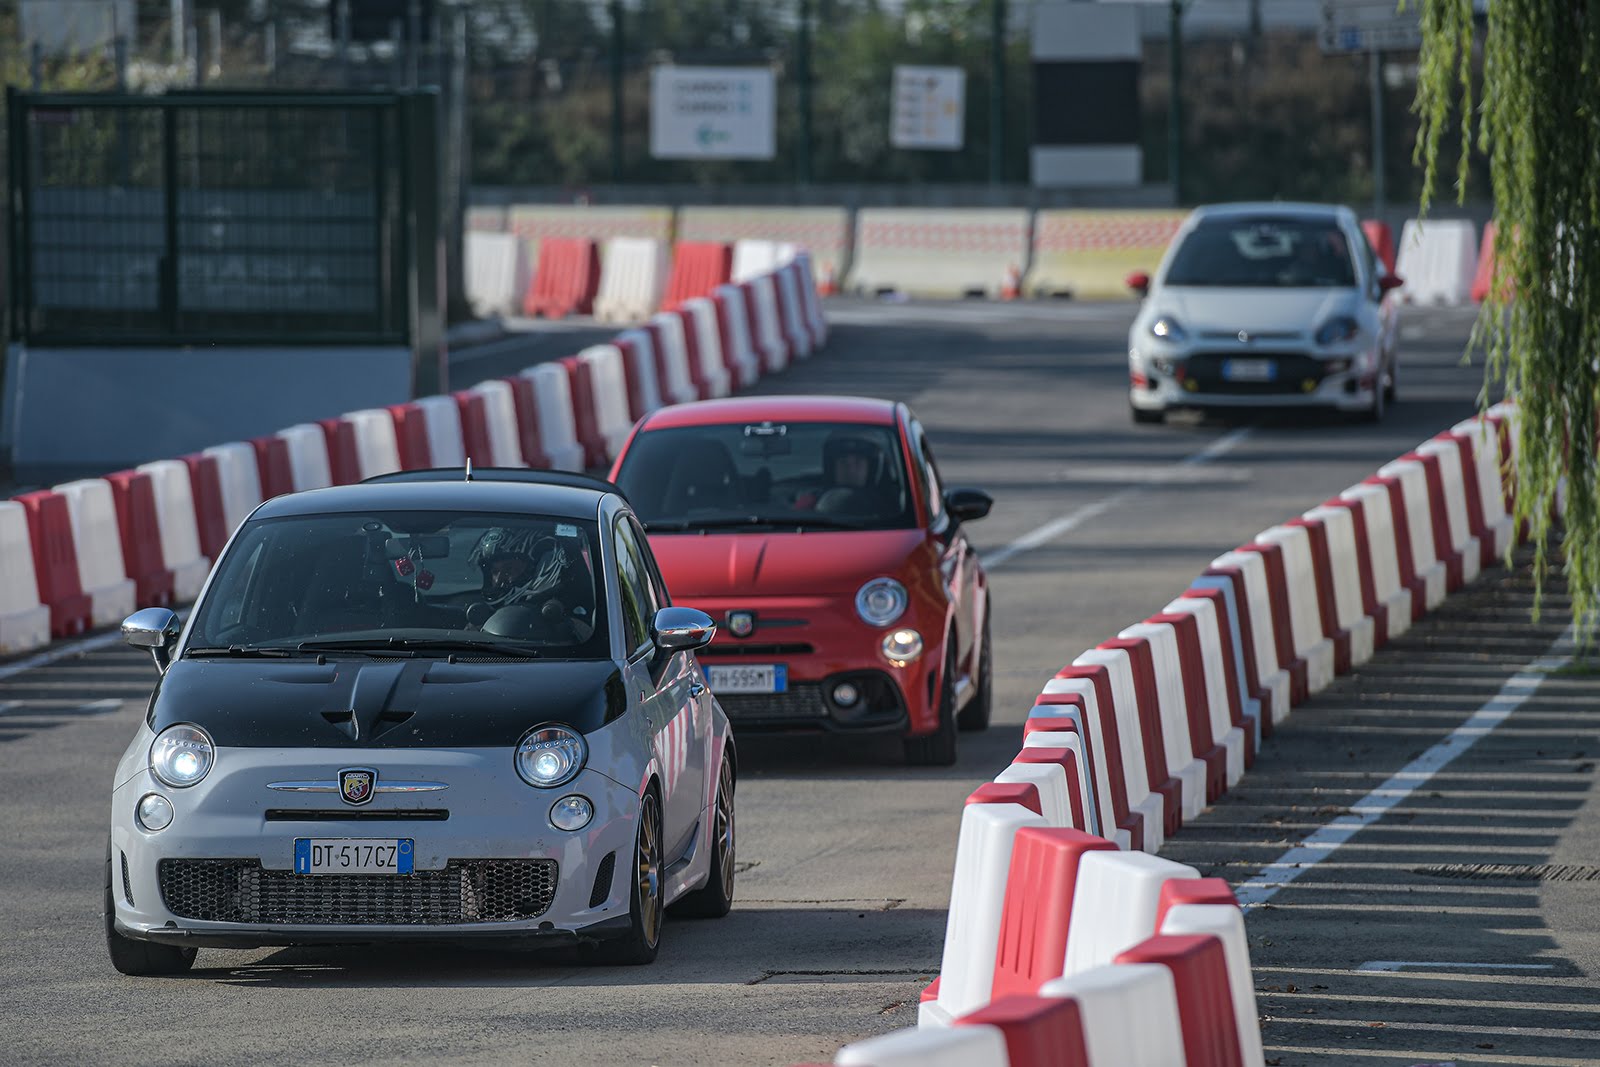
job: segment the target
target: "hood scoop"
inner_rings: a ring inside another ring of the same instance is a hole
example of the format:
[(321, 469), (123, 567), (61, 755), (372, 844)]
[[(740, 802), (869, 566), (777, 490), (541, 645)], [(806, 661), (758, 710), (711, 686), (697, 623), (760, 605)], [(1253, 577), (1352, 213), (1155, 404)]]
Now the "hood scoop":
[[(361, 740), (361, 724), (352, 708), (334, 711), (326, 711), (321, 714), (325, 720), (338, 728), (352, 741)], [(370, 725), (369, 739), (374, 739), (407, 722), (415, 716), (415, 712), (405, 711), (383, 710)]]

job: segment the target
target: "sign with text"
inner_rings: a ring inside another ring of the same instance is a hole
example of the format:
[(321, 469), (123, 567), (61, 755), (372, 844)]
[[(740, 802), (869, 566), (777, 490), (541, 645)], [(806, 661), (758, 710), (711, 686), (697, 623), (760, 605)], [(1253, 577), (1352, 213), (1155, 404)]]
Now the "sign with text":
[(960, 150), (964, 144), (964, 122), (965, 72), (962, 68), (900, 65), (894, 68), (891, 137), (892, 147), (906, 149)]
[(775, 96), (773, 71), (769, 68), (694, 67), (660, 66), (652, 71), (651, 108), (651, 156), (660, 159), (772, 159), (775, 155)]
[(1324, 54), (1339, 54), (1375, 51), (1409, 51), (1418, 49), (1422, 42), (1420, 4), (1411, 2), (1403, 12), (1393, 0), (1324, 0), (1319, 41)]

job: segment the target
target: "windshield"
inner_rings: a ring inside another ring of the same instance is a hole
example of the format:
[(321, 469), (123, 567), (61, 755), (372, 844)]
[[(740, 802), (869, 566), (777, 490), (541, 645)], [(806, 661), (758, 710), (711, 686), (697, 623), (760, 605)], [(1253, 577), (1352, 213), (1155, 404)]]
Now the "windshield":
[(786, 423), (762, 422), (671, 428), (640, 433), (632, 443), (616, 479), (650, 533), (726, 528), (829, 529), (882, 529), (915, 527), (915, 514), (896, 426), (805, 422)]
[(610, 655), (593, 522), (539, 516), (429, 512), (365, 512), (268, 519), (248, 523), (224, 557), (197, 614), (185, 648), (188, 656), (265, 650), (411, 650), (414, 654), (469, 652), (478, 647), (556, 658), (601, 659)]
[(1354, 269), (1345, 237), (1337, 225), (1329, 222), (1280, 218), (1232, 218), (1203, 221), (1185, 236), (1174, 255), (1164, 280), (1165, 285), (1183, 286), (1280, 288), (1350, 287), (1355, 285)]

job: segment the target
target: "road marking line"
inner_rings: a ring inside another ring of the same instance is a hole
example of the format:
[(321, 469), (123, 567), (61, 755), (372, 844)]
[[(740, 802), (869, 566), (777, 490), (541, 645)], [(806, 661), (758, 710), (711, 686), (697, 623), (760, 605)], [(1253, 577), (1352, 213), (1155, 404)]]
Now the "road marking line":
[(0, 682), (29, 670), (50, 665), (63, 659), (112, 646), (122, 641), (120, 630), (105, 634), (52, 646), (42, 652), (22, 660), (0, 667)]
[(1249, 436), (1251, 427), (1241, 427), (1216, 440), (1200, 451), (1184, 457), (1164, 472), (1164, 476), (1152, 478), (1148, 483), (1131, 486), (1079, 508), (1038, 527), (982, 559), (985, 568), (992, 570), (1019, 556), (1043, 546), (1128, 500), (1147, 492), (1151, 486), (1165, 484), (1177, 479), (1181, 471), (1206, 463), (1227, 453)]
[(1364, 963), (1357, 968), (1357, 972), (1395, 972), (1407, 967), (1422, 967), (1434, 969), (1500, 969), (1523, 970), (1555, 970), (1555, 964), (1472, 963), (1465, 962), (1389, 960), (1375, 960)]
[(1461, 725), (1351, 807), (1353, 814), (1334, 819), (1239, 886), (1236, 895), (1246, 913), (1267, 901), (1397, 805), (1500, 724), (1535, 694), (1550, 672), (1569, 664), (1575, 645), (1575, 622), (1550, 645), (1545, 654), (1529, 662)]

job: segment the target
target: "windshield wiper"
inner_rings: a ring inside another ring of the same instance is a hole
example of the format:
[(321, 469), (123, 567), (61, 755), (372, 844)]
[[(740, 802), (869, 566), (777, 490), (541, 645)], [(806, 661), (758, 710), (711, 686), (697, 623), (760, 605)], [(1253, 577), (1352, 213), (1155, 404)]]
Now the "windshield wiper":
[(218, 657), (253, 658), (261, 657), (284, 658), (296, 655), (298, 650), (288, 648), (236, 645), (223, 647), (201, 647), (186, 649), (185, 657)]
[(410, 638), (391, 637), (380, 639), (358, 639), (302, 642), (297, 646), (300, 651), (345, 651), (403, 655), (432, 652), (456, 652), (518, 656), (526, 658), (538, 658), (542, 653), (537, 649), (513, 642), (476, 640), (460, 638)]
[(781, 517), (767, 516), (750, 516), (649, 522), (645, 524), (647, 532), (678, 532), (690, 530), (714, 530), (747, 527), (800, 528), (809, 527), (840, 530), (859, 530), (864, 528), (860, 524), (843, 521), (826, 517), (805, 515)]

